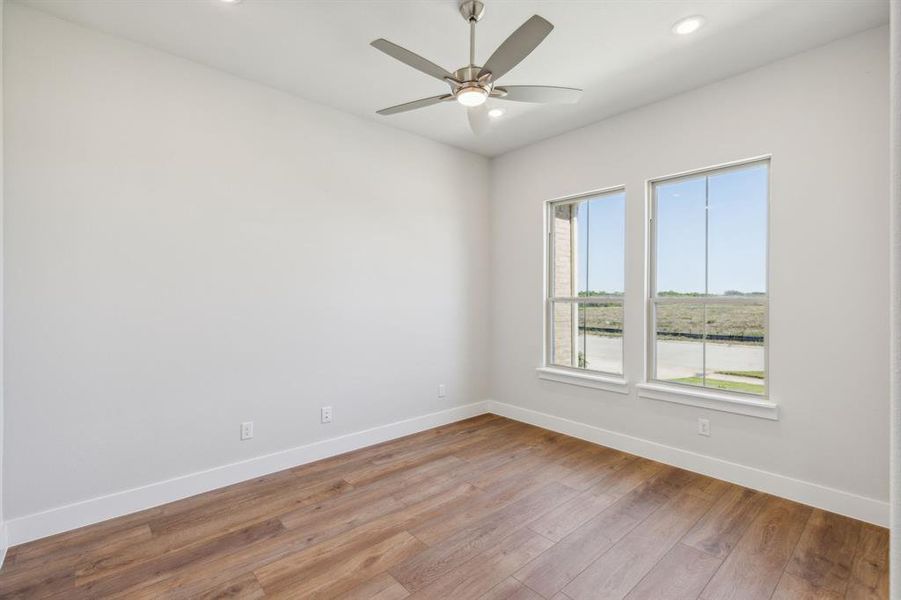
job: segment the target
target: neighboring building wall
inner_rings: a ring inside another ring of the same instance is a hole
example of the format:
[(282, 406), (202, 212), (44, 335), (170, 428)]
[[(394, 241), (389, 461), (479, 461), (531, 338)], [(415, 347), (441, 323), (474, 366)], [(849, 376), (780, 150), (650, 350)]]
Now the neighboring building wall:
[[(575, 233), (575, 205), (567, 204), (554, 207), (553, 241), (554, 253), (554, 296), (564, 297), (574, 295), (574, 275), (572, 271)], [(573, 308), (570, 304), (557, 304), (553, 311), (554, 350), (553, 360), (554, 364), (570, 366), (574, 365), (574, 332), (575, 316)]]

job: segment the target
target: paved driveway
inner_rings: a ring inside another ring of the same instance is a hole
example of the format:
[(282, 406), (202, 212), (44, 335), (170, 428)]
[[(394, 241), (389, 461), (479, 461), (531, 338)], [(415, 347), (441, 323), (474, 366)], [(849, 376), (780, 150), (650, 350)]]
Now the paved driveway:
[[(702, 372), (702, 346), (699, 342), (691, 341), (661, 340), (658, 344), (658, 379), (671, 379), (696, 376)], [(717, 371), (764, 371), (764, 346), (756, 346), (708, 342), (706, 349), (707, 374), (712, 374)], [(589, 368), (604, 371), (614, 370), (621, 363), (622, 349), (622, 338), (588, 335), (586, 343), (586, 356)], [(757, 383), (760, 381), (748, 380)]]

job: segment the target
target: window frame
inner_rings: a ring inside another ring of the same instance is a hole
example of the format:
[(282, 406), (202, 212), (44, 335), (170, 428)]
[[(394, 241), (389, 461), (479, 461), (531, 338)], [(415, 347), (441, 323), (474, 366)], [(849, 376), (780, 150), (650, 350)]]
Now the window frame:
[[(626, 269), (628, 248), (627, 215), (627, 199), (624, 199), (623, 214), (624, 231), (623, 266), (623, 292), (621, 296), (612, 295), (576, 297), (554, 295), (555, 274), (554, 269), (555, 256), (553, 239), (554, 231), (553, 211), (558, 205), (575, 204), (587, 200), (609, 195), (620, 194), (626, 195), (626, 185), (613, 186), (546, 200), (543, 207), (544, 221), (544, 256), (542, 288), (542, 352), (541, 365), (537, 370), (540, 378), (565, 383), (628, 394), (628, 386), (625, 378), (626, 368), (625, 345), (625, 312), (627, 292)], [(615, 303), (623, 307), (623, 333), (621, 337), (622, 351), (622, 373), (589, 369), (583, 369), (554, 364), (552, 360), (553, 326), (553, 306), (559, 302), (567, 302), (575, 306), (582, 304)]]
[[(650, 179), (646, 183), (647, 211), (647, 292), (645, 300), (646, 343), (645, 360), (645, 383), (640, 386), (643, 397), (724, 410), (773, 419), (777, 419), (776, 404), (771, 400), (770, 387), (771, 376), (769, 350), (771, 334), (770, 323), (772, 284), (770, 262), (770, 252), (772, 225), (772, 155), (767, 154)], [(661, 184), (741, 170), (757, 164), (765, 164), (767, 168), (765, 275), (766, 289), (763, 297), (703, 295), (688, 297), (657, 297), (657, 238), (658, 231), (656, 187)], [(695, 305), (755, 305), (764, 307), (764, 389), (762, 394), (719, 389), (656, 379), (657, 355), (656, 306), (676, 304)], [(718, 401), (730, 403), (733, 408), (720, 408)], [(693, 395), (699, 402), (689, 401)]]

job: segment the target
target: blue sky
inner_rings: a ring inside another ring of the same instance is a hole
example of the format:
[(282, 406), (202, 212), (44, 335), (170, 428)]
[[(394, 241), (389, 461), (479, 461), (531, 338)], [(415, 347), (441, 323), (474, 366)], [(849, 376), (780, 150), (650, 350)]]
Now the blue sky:
[[(767, 167), (764, 163), (708, 177), (700, 177), (657, 185), (657, 217), (658, 239), (657, 291), (705, 292), (705, 251), (709, 257), (707, 264), (707, 293), (720, 294), (728, 290), (747, 292), (766, 292)], [(579, 269), (579, 291), (623, 292), (624, 283), (624, 240), (625, 194), (616, 192), (580, 204), (578, 217)], [(709, 222), (705, 224), (705, 212), (709, 213)], [(710, 233), (705, 245), (705, 229)], [(705, 187), (708, 207), (705, 211)]]
[(623, 292), (624, 286), (624, 242), (625, 194), (621, 192), (602, 196), (580, 204), (577, 218), (579, 229), (577, 236), (579, 247), (578, 267), (579, 271), (578, 292), (587, 291)]
[[(700, 177), (657, 186), (657, 291), (705, 292), (705, 226), (707, 230), (707, 294), (721, 294), (729, 289), (747, 293), (766, 291), (767, 180), (767, 165), (760, 164), (708, 177)], [(707, 221), (705, 225), (705, 186), (707, 190)]]

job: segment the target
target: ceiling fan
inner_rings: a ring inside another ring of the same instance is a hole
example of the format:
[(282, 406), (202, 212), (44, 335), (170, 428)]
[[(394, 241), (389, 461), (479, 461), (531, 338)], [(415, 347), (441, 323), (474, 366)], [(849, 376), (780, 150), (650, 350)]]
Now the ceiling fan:
[(374, 40), (371, 45), (392, 57), (424, 73), (450, 84), (450, 93), (425, 98), (379, 110), (378, 114), (385, 116), (422, 108), (447, 101), (455, 100), (466, 107), (470, 126), (474, 133), (479, 134), (486, 130), (489, 122), (485, 102), (490, 98), (512, 101), (536, 103), (576, 103), (579, 99), (583, 90), (573, 88), (546, 86), (496, 86), (497, 80), (512, 69), (531, 53), (553, 29), (553, 25), (539, 15), (534, 15), (509, 36), (495, 51), (483, 66), (475, 66), (475, 25), (484, 15), (484, 3), (479, 0), (463, 0), (459, 6), (461, 14), (470, 25), (469, 65), (451, 72), (408, 50), (384, 39)]

